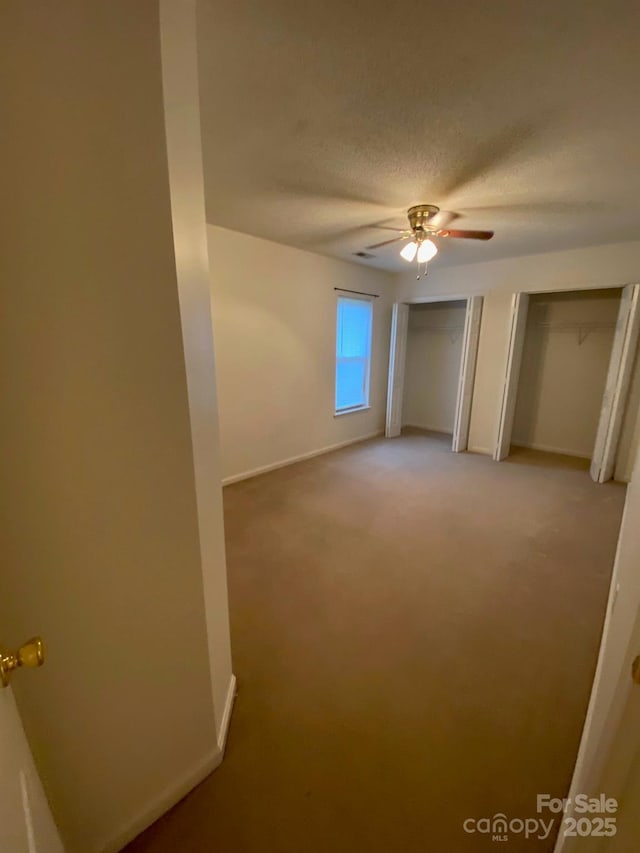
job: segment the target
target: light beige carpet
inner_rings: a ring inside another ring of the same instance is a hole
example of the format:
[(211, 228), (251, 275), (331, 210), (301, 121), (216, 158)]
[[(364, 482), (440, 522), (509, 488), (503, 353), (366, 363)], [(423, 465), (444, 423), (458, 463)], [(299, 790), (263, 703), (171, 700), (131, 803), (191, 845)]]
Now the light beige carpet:
[(225, 505), (234, 663), (239, 689), (224, 764), (193, 793), (129, 847), (130, 853), (360, 853), (411, 853), (472, 850), (551, 851), (553, 840), (537, 841), (515, 836), (505, 846), (463, 831), (463, 819), (505, 813), (509, 818), (535, 816), (536, 793), (567, 794), (595, 665), (625, 490), (620, 484), (593, 485), (581, 461), (522, 450), (500, 465), (483, 456), (450, 453), (448, 439), (413, 433), (393, 441), (373, 440), (225, 488)]

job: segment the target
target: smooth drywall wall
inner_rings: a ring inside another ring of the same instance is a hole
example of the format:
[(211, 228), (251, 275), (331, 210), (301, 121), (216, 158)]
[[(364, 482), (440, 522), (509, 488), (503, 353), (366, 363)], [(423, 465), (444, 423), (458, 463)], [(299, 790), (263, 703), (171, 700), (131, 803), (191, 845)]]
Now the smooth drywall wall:
[(519, 381), (512, 444), (590, 458), (593, 452), (620, 302), (620, 289), (532, 295), (529, 304), (522, 366)]
[[(439, 268), (437, 258), (432, 262), (428, 277), (417, 282), (413, 269), (396, 276), (396, 300), (403, 301), (484, 295), (484, 302), (471, 416), (469, 450), (492, 454), (496, 445), (500, 404), (505, 374), (511, 301), (513, 293), (578, 290), (620, 286), (638, 281), (640, 277), (640, 241), (545, 253), (483, 263)], [(638, 441), (638, 428), (630, 437), (628, 431), (621, 439), (616, 476), (624, 471), (627, 479)], [(630, 413), (625, 424), (626, 429), (636, 427), (636, 413)]]
[[(159, 6), (157, 0), (100, 2), (96, 0), (71, 0), (60, 5), (42, 2), (2, 4), (0, 59), (4, 121), (12, 130), (1, 138), (5, 203), (1, 216), (3, 415), (0, 428), (3, 461), (1, 640), (14, 645), (38, 632), (46, 639), (48, 660), (42, 670), (15, 677), (15, 691), (27, 733), (68, 853), (119, 849), (126, 836), (188, 786), (219, 754), (212, 696), (191, 424), (172, 226), (163, 101)], [(211, 317), (203, 317), (200, 330), (211, 339)]]
[(453, 433), (461, 359), (466, 306), (466, 301), (413, 304), (409, 312), (403, 404), (403, 425), (416, 427), (446, 433)]
[[(392, 282), (391, 275), (217, 227), (208, 228), (220, 421), (223, 478), (230, 480), (383, 431), (384, 427), (388, 365)], [(336, 287), (375, 294), (374, 307), (369, 410), (335, 416), (335, 385)]]

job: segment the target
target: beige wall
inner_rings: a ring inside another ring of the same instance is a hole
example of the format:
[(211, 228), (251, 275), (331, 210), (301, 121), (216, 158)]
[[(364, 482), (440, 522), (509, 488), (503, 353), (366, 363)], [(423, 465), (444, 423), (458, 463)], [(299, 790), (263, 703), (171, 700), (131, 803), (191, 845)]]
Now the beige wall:
[(512, 440), (513, 444), (592, 458), (620, 302), (620, 290), (606, 290), (534, 295), (530, 300)]
[[(3, 557), (0, 629), (3, 641), (13, 644), (41, 632), (49, 648), (45, 669), (15, 678), (16, 695), (29, 739), (69, 853), (111, 849), (206, 769), (218, 754), (203, 586), (204, 563), (199, 525), (191, 420), (195, 408), (208, 413), (212, 437), (216, 434), (210, 396), (198, 399), (197, 384), (187, 389), (165, 143), (158, 1), (82, 0), (54, 4), (37, 2), (2, 5), (0, 53), (4, 133), (1, 145), (4, 174), (1, 234), (3, 409), (0, 431), (4, 464), (1, 514)], [(198, 324), (205, 352), (210, 349), (211, 323), (208, 313)], [(208, 511), (219, 530), (219, 508), (214, 499)], [(209, 448), (213, 474), (218, 478), (216, 448)]]
[[(223, 476), (229, 479), (352, 440), (368, 436), (384, 429), (392, 288), (391, 275), (209, 225), (208, 231), (213, 301)], [(334, 286), (380, 294), (374, 305), (370, 410), (334, 417), (334, 397), (336, 294)]]
[[(485, 295), (470, 427), (470, 449), (491, 454), (495, 447), (506, 357), (511, 297), (515, 291), (527, 292), (586, 289), (618, 286), (638, 281), (640, 277), (640, 241), (535, 255), (456, 267), (438, 268), (436, 258), (427, 278), (416, 282), (413, 268), (397, 276), (396, 298), (400, 300), (446, 296)], [(635, 419), (636, 412), (630, 412), (628, 419), (633, 430), (633, 436), (623, 436), (618, 470), (628, 477), (638, 435)]]
[(466, 302), (428, 303), (410, 306), (408, 327), (403, 405), (403, 424), (448, 433), (453, 433), (461, 359)]

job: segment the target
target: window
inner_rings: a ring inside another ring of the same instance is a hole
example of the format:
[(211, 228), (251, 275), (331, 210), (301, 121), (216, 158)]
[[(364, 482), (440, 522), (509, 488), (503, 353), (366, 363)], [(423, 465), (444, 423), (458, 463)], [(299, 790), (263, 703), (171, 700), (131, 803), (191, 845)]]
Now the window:
[(336, 414), (369, 406), (369, 387), (372, 321), (372, 302), (365, 299), (338, 297), (337, 312), (335, 408)]

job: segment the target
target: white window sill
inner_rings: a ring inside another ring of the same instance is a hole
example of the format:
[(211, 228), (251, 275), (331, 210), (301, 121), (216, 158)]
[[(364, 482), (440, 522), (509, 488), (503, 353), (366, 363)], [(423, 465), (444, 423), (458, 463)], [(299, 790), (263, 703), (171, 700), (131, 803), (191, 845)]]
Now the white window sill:
[(346, 409), (339, 410), (334, 412), (334, 417), (337, 417), (354, 413), (366, 411), (371, 409), (371, 405), (361, 405), (363, 406), (354, 407)]

